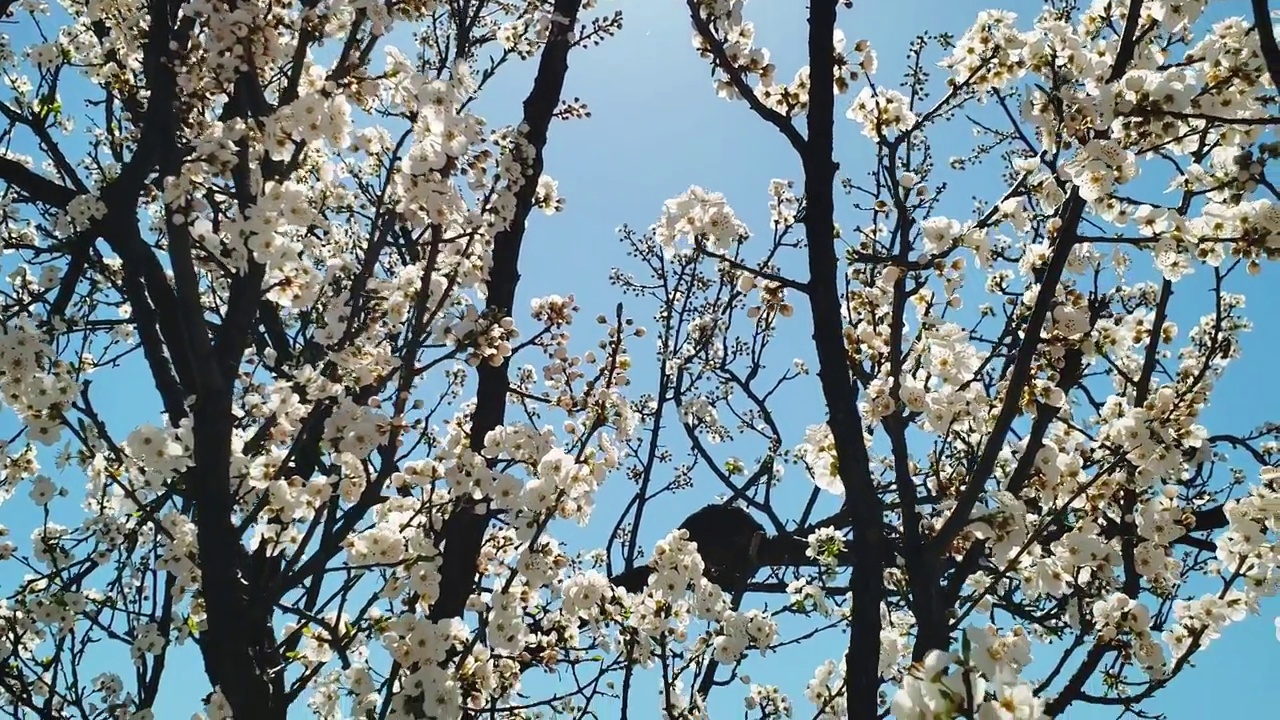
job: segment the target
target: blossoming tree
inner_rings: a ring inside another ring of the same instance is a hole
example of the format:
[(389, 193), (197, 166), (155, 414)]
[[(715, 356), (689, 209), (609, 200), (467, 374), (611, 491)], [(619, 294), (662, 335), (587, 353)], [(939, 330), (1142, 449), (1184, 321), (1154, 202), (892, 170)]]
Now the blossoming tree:
[[(562, 206), (542, 163), (554, 121), (588, 116), (582, 101), (562, 97), (570, 60), (621, 30), (621, 16), (588, 0), (256, 1), (0, 0), (0, 64), (11, 92), (3, 102), (0, 371), (6, 417), (0, 520), (36, 517), (29, 539), (0, 532), (0, 703), (12, 717), (149, 719), (180, 651), (193, 648), (208, 679), (203, 718), (444, 718), (608, 715), (702, 717), (747, 669), (767, 680), (771, 654), (802, 643), (829, 654), (803, 691), (817, 718), (1045, 718), (1082, 703), (1138, 709), (1211, 641), (1277, 589), (1280, 459), (1276, 428), (1206, 428), (1199, 420), (1248, 323), (1235, 284), (1280, 250), (1280, 199), (1267, 173), (1280, 57), (1265, 0), (1254, 0), (1251, 16), (1207, 23), (1204, 0), (1055, 1), (1034, 19), (986, 11), (962, 37), (923, 35), (910, 49), (906, 83), (886, 84), (868, 40), (847, 41), (837, 0), (809, 2), (807, 64), (783, 73), (757, 43), (742, 0), (686, 0), (696, 48), (714, 71), (715, 90), (776, 131), (802, 162), (802, 177), (770, 184), (768, 228), (749, 229), (720, 194), (696, 187), (667, 203), (649, 232), (622, 232), (633, 263), (613, 275), (623, 302), (571, 337), (580, 310), (569, 291), (517, 307), (522, 245), (530, 213)], [(521, 59), (537, 68), (514, 123), (491, 127), (473, 109), (494, 76)], [(162, 411), (151, 423), (125, 427), (94, 401), (102, 386), (141, 377)], [(651, 508), (692, 482), (712, 484), (737, 511), (709, 511), (676, 531)], [(751, 717), (790, 717), (796, 702), (777, 684), (746, 683)], [(806, 429), (777, 421), (789, 393), (809, 382), (823, 400)], [(1193, 271), (1214, 289), (1179, 329), (1172, 296)], [(955, 124), (976, 129), (978, 144), (942, 164), (932, 139)], [(980, 162), (999, 169), (966, 210), (947, 191)], [(841, 127), (860, 132), (871, 164), (842, 163)], [(572, 522), (605, 529), (604, 548), (569, 546)], [(601, 484), (625, 486), (628, 503), (595, 507)], [(627, 303), (658, 309), (647, 332), (626, 313)], [(665, 537), (647, 553), (639, 533), (656, 525)], [(799, 360), (788, 336), (813, 338)], [(782, 497), (807, 492), (794, 513)]]

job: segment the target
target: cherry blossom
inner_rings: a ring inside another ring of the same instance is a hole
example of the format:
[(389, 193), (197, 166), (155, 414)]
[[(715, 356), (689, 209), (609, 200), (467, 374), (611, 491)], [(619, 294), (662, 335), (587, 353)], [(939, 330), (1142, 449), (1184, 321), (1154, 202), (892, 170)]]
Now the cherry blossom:
[[(16, 716), (150, 719), (174, 686), (177, 658), (194, 658), (207, 683), (184, 690), (199, 718), (607, 716), (622, 702), (638, 717), (872, 717), (1025, 720), (1064, 716), (1091, 702), (1137, 711), (1215, 642), (1259, 614), (1280, 588), (1280, 426), (1233, 427), (1213, 405), (1228, 373), (1248, 362), (1246, 290), (1280, 253), (1280, 205), (1268, 170), (1280, 155), (1271, 103), (1280, 64), (1267, 17), (1208, 17), (1206, 0), (1100, 0), (1036, 14), (983, 10), (968, 28), (931, 29), (906, 47), (905, 73), (884, 71), (894, 50), (857, 36), (857, 4), (825, 0), (785, 9), (806, 22), (802, 56), (777, 51), (747, 0), (686, 0), (692, 51), (712, 73), (706, 95), (766, 129), (794, 161), (747, 198), (700, 180), (620, 230), (616, 296), (600, 308), (573, 272), (529, 295), (530, 238), (603, 197), (579, 197), (553, 160), (591, 108), (566, 90), (592, 49), (623, 30), (623, 11), (594, 0), (277, 3), (200, 0), (182, 4), (0, 2), (12, 32), (0, 39), (6, 148), (1, 152), (0, 455), (0, 706)], [(743, 518), (744, 533), (691, 533), (674, 520), (707, 503)], [(795, 683), (769, 675), (799, 647), (808, 677)], [(527, 82), (514, 99), (493, 87)]]

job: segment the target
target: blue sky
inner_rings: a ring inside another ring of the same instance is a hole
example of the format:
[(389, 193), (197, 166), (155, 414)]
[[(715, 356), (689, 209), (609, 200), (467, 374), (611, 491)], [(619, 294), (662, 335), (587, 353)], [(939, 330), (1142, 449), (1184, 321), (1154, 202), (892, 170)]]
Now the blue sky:
[[(600, 47), (571, 56), (566, 97), (581, 96), (594, 113), (591, 119), (553, 126), (546, 171), (558, 180), (568, 202), (566, 212), (551, 218), (534, 216), (524, 249), (520, 307), (532, 296), (575, 293), (585, 318), (610, 311), (619, 297), (608, 283), (609, 269), (627, 263), (615, 231), (623, 223), (644, 229), (657, 218), (663, 202), (695, 184), (724, 193), (747, 225), (763, 230), (767, 216), (765, 189), (772, 178), (800, 178), (798, 163), (778, 133), (754, 117), (744, 105), (716, 99), (706, 67), (693, 50), (683, 0), (601, 0), (603, 10), (621, 6), (627, 19), (622, 34)], [(1218, 716), (1251, 716), (1272, 705), (1267, 665), (1280, 661), (1280, 649), (1270, 620), (1280, 609), (1275, 601), (1264, 606), (1264, 615), (1232, 628), (1147, 707), (1179, 720)], [(1219, 386), (1205, 423), (1214, 431), (1246, 431), (1276, 413), (1270, 357), (1280, 349), (1280, 291), (1267, 288), (1275, 271), (1268, 269), (1248, 290), (1255, 331), (1245, 339), (1244, 355)], [(969, 0), (899, 0), (893, 3), (857, 1), (853, 11), (843, 11), (840, 24), (850, 39), (869, 38), (880, 54), (880, 83), (898, 78), (908, 42), (919, 30), (962, 32), (986, 3)], [(803, 62), (804, 4), (793, 0), (756, 0), (746, 7), (784, 78)], [(841, 655), (843, 639), (833, 636), (829, 642), (767, 662), (756, 680), (778, 684), (792, 692), (799, 716), (804, 717), (801, 690), (822, 658)], [(139, 391), (151, 393), (149, 381), (139, 374), (100, 388), (99, 403), (124, 425), (146, 421), (147, 405), (138, 402)], [(505, 71), (478, 110), (496, 123), (511, 122), (527, 89), (531, 66)], [(204, 688), (197, 657), (170, 667), (172, 688), (158, 712), (159, 719), (189, 716), (194, 687)], [(779, 422), (797, 430), (823, 419), (816, 394), (803, 390), (777, 409)], [(712, 491), (701, 485), (690, 492), (699, 497), (670, 506), (670, 524), (658, 517), (644, 528), (642, 539), (649, 544), (683, 517), (683, 509), (703, 503)], [(846, 126), (837, 158), (847, 170), (870, 159), (868, 146)], [(599, 498), (599, 520), (612, 521), (612, 504), (624, 499), (631, 485), (620, 479)], [(1215, 0), (1215, 14), (1249, 14), (1248, 0)], [(1041, 4), (1016, 0), (999, 4), (1028, 20)], [(1116, 717), (1114, 712), (1074, 707), (1067, 716), (1087, 720)], [(786, 487), (802, 499), (808, 488), (797, 476)], [(737, 690), (723, 690), (726, 711), (736, 707)], [(954, 142), (969, 145), (967, 129), (957, 122)], [(632, 350), (642, 368), (649, 356), (645, 347)], [(638, 369), (636, 379), (640, 390), (652, 375)], [(6, 435), (11, 416), (0, 414), (0, 432)], [(801, 326), (792, 333), (803, 343), (809, 333)], [(0, 521), (17, 527), (6, 507)], [(580, 536), (585, 540), (597, 534), (594, 526)]]

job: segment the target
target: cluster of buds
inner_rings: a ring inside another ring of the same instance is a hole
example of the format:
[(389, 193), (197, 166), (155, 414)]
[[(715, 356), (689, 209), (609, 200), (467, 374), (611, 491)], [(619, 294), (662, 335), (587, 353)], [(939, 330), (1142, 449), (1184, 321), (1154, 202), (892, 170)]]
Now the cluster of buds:
[(770, 322), (779, 315), (785, 318), (791, 317), (794, 312), (794, 307), (786, 301), (786, 293), (785, 286), (780, 282), (761, 278), (748, 273), (742, 273), (739, 278), (738, 285), (739, 290), (746, 293), (757, 289), (759, 293), (759, 303), (748, 307), (747, 314), (748, 318), (758, 321)]
[(567, 297), (552, 295), (531, 300), (531, 314), (534, 319), (543, 323), (548, 327), (563, 327), (569, 325), (573, 322), (574, 315), (579, 309), (572, 294)]

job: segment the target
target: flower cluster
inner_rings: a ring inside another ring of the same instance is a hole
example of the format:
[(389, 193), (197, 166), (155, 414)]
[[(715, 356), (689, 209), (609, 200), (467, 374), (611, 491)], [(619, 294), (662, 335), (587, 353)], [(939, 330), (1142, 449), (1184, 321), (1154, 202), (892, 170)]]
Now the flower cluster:
[[(619, 269), (613, 281), (656, 320), (657, 373), (636, 371), (643, 330), (619, 308), (582, 351), (578, 300), (540, 288), (521, 318), (529, 213), (565, 209), (546, 141), (552, 120), (588, 117), (583, 101), (559, 97), (564, 65), (620, 27), (618, 16), (590, 16), (597, 2), (491, 3), (475, 14), (450, 3), (190, 1), (162, 39), (148, 13), (116, 0), (64, 1), (56, 19), (39, 0), (21, 0), (0, 46), (11, 134), (39, 157), (0, 152), (0, 232), (6, 285), (0, 293), (0, 398), (19, 429), (0, 441), (0, 500), (13, 528), (0, 524), (0, 571), (13, 578), (0, 601), (0, 706), (147, 720), (169, 655), (193, 640), (220, 662), (199, 717), (219, 720), (257, 712), (248, 697), (304, 704), (318, 718), (591, 715), (593, 698), (658, 677), (657, 716), (708, 717), (729, 677), (743, 681), (749, 715), (788, 717), (799, 688), (750, 680), (787, 646), (852, 627), (860, 651), (821, 659), (803, 692), (817, 716), (1026, 720), (1059, 714), (1084, 696), (1032, 692), (1032, 655), (1064, 639), (1134, 694), (1153, 691), (1280, 589), (1280, 428), (1212, 432), (1206, 408), (1251, 326), (1230, 283), (1280, 254), (1270, 73), (1253, 20), (1204, 17), (1207, 0), (1150, 0), (1138, 6), (1101, 0), (1028, 18), (986, 10), (965, 33), (926, 35), (912, 45), (905, 85), (882, 83), (876, 50), (815, 14), (816, 45), (784, 78), (741, 0), (691, 0), (695, 50), (711, 64), (716, 93), (760, 117), (797, 149), (839, 160), (840, 148), (814, 148), (799, 127), (828, 68), (850, 119), (875, 148), (872, 171), (768, 183), (769, 237), (753, 238), (724, 195), (695, 186), (666, 202), (649, 234), (623, 232), (644, 279)], [(694, 541), (663, 518), (708, 482), (774, 525), (754, 548), (789, 556), (765, 581), (721, 588), (724, 563)], [(531, 98), (504, 127), (476, 115), (509, 60), (543, 54)], [(1197, 271), (1216, 286), (1204, 310), (1187, 310), (1195, 295), (1172, 289)], [(99, 400), (131, 372), (148, 374), (137, 403)], [(944, 162), (939, 126), (973, 118), (975, 146), (944, 136), (955, 156)], [(106, 96), (81, 138), (64, 103)], [(847, 686), (886, 684), (878, 708), (849, 706)], [(127, 654), (134, 672), (82, 676), (71, 670)], [(847, 577), (879, 582), (878, 609), (840, 587)], [(526, 680), (535, 667), (573, 684), (551, 695)], [(635, 498), (601, 519), (621, 475)], [(419, 28), (404, 51), (383, 44), (403, 24)], [(866, 510), (881, 518), (850, 530), (839, 514)], [(779, 412), (826, 402), (800, 423)], [(789, 493), (811, 498), (795, 516), (784, 512)], [(791, 339), (813, 336), (816, 367)], [(1148, 192), (1152, 178), (1168, 180), (1169, 198)], [(974, 188), (959, 206), (946, 191)], [(945, 78), (929, 77), (938, 52)]]
[(1029, 41), (1034, 42), (1035, 33), (1023, 34), (1016, 29), (1016, 13), (998, 10), (984, 10), (979, 13), (973, 24), (956, 43), (951, 55), (939, 64), (950, 72), (948, 82), (953, 85), (962, 85), (971, 88), (976, 92), (1002, 87), (1022, 76), (1030, 58), (1038, 57), (1042, 54), (1026, 47)]
[[(1043, 701), (1035, 697), (1029, 684), (1024, 681), (1010, 681), (1004, 678), (992, 681), (976, 664), (971, 664), (956, 655), (935, 650), (909, 669), (901, 687), (893, 696), (891, 709), (896, 720), (928, 720), (932, 718), (972, 717), (978, 720), (1038, 720), (1045, 717)], [(984, 649), (978, 654), (989, 655)]]
[(758, 289), (759, 303), (748, 308), (747, 314), (748, 318), (764, 324), (772, 323), (777, 317), (790, 318), (794, 313), (794, 308), (786, 299), (786, 288), (781, 282), (774, 280), (766, 280), (752, 273), (743, 272), (740, 276), (738, 287), (739, 291), (746, 293)]
[(883, 87), (863, 89), (855, 98), (851, 106), (846, 113), (847, 117), (862, 126), (862, 134), (870, 138), (880, 138), (892, 134), (902, 132), (912, 127), (917, 122), (917, 115), (912, 111), (909, 99), (899, 91)]
[(807, 468), (811, 479), (821, 489), (835, 495), (843, 495), (844, 487), (838, 473), (838, 463), (835, 451), (835, 442), (829, 426), (824, 424), (810, 426), (806, 431), (804, 442), (797, 448), (797, 452)]
[(47, 337), (29, 319), (21, 318), (0, 325), (0, 388), (5, 406), (12, 409), (25, 425), (27, 439), (43, 445), (53, 445), (61, 438), (63, 419), (79, 389), (70, 366), (59, 359)]
[(511, 342), (519, 335), (512, 318), (487, 319), (471, 306), (456, 322), (445, 330), (445, 339), (456, 347), (466, 349), (466, 360), (470, 365), (475, 366), (485, 363), (491, 366), (502, 365), (513, 352)]
[(679, 196), (666, 202), (660, 219), (654, 230), (655, 239), (667, 250), (674, 252), (678, 241), (683, 240), (697, 247), (705, 247), (718, 251), (726, 251), (745, 239), (748, 231), (745, 225), (739, 221), (722, 194), (707, 191), (697, 186), (693, 186)]
[[(697, 15), (692, 42), (698, 54), (709, 60), (717, 71), (715, 82), (717, 96), (729, 99), (742, 99), (739, 84), (750, 87), (754, 78), (763, 84), (770, 84), (777, 68), (771, 63), (769, 49), (755, 46), (755, 25), (744, 19), (743, 10), (747, 0), (699, 0), (694, 11)], [(698, 19), (711, 29), (711, 37), (696, 29)]]

